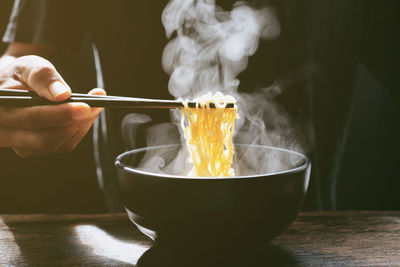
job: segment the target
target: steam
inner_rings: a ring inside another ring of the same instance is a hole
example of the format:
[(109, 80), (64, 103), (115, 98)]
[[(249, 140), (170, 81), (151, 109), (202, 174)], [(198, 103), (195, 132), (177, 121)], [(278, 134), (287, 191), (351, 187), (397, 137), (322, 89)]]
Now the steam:
[[(260, 38), (267, 39), (273, 39), (278, 37), (280, 33), (279, 23), (272, 9), (265, 7), (257, 10), (243, 3), (236, 3), (231, 11), (225, 11), (215, 5), (215, 1), (201, 0), (171, 0), (164, 10), (162, 20), (167, 37), (171, 37), (174, 32), (177, 36), (169, 42), (164, 50), (162, 64), (165, 71), (170, 74), (169, 91), (175, 98), (192, 99), (208, 92), (214, 93), (219, 91), (225, 94), (233, 95), (237, 100), (240, 119), (236, 121), (236, 142), (243, 143), (277, 145), (280, 141), (280, 134), (271, 132), (265, 125), (266, 115), (275, 121), (279, 118), (283, 118), (282, 114), (278, 114), (277, 107), (272, 103), (269, 88), (252, 95), (248, 94), (238, 93), (239, 81), (236, 77), (247, 67), (249, 57), (256, 52)], [(180, 113), (175, 113), (174, 121), (179, 121)], [(279, 124), (289, 124), (282, 119)]]
[[(170, 0), (162, 14), (162, 21), (167, 37), (171, 39), (164, 49), (162, 59), (162, 65), (164, 69), (170, 76), (168, 87), (169, 93), (176, 98), (193, 99), (209, 92), (214, 93), (218, 91), (234, 96), (237, 102), (240, 119), (236, 120), (234, 141), (237, 143), (266, 145), (290, 148), (298, 151), (302, 149), (296, 143), (289, 118), (281, 107), (275, 103), (274, 97), (282, 92), (282, 88), (277, 84), (253, 93), (244, 93), (238, 92), (240, 81), (236, 78), (247, 66), (249, 57), (256, 53), (260, 39), (272, 40), (280, 36), (280, 24), (272, 8), (266, 7), (256, 9), (240, 1), (234, 5), (231, 11), (224, 10), (216, 5), (214, 0)], [(262, 157), (241, 152), (248, 161), (270, 166), (270, 170), (282, 169), (282, 161), (272, 157), (267, 165), (265, 156)], [(154, 171), (159, 171), (163, 168), (174, 169), (154, 155), (148, 157), (147, 167), (153, 165), (160, 166)], [(179, 125), (181, 115), (180, 111), (171, 111), (171, 120), (175, 125)], [(180, 162), (186, 154), (182, 151), (178, 157)], [(264, 160), (264, 164), (259, 160)]]
[(247, 67), (248, 57), (256, 52), (260, 38), (276, 38), (280, 33), (279, 23), (271, 10), (267, 8), (256, 10), (242, 3), (237, 3), (231, 12), (225, 11), (215, 5), (215, 1), (199, 0), (171, 0), (162, 14), (162, 21), (168, 38), (175, 32), (176, 37), (169, 42), (164, 50), (162, 61), (163, 68), (171, 76), (168, 87), (171, 94), (177, 98), (194, 98), (208, 92), (214, 93), (220, 91), (226, 94), (233, 94), (237, 96), (239, 81), (236, 77)]

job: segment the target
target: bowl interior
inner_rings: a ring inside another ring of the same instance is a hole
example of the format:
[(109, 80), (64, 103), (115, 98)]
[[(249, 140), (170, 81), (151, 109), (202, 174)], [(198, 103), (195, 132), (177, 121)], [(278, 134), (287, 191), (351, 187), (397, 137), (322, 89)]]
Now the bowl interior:
[[(234, 157), (232, 165), (235, 171), (235, 177), (227, 177), (230, 178), (266, 176), (286, 173), (297, 172), (305, 169), (310, 163), (307, 157), (297, 152), (285, 149), (259, 145), (246, 145), (236, 144), (235, 147)], [(190, 157), (186, 147), (179, 145), (166, 145), (162, 146), (150, 147), (133, 150), (122, 154), (116, 159), (116, 165), (126, 171), (163, 177), (188, 178), (194, 178), (187, 176), (193, 166), (189, 159)]]

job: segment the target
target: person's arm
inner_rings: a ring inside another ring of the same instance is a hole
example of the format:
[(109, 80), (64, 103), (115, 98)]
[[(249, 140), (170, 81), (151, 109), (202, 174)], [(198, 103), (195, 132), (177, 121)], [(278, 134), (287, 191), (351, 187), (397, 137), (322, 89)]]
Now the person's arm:
[[(59, 152), (70, 151), (74, 149), (89, 130), (94, 121), (101, 111), (101, 108), (90, 108), (86, 103), (64, 103), (66, 104), (20, 108), (0, 107), (0, 147), (10, 147), (21, 157)], [(63, 101), (70, 96), (71, 90), (52, 64), (41, 56), (49, 56), (54, 48), (50, 45), (39, 45), (16, 43), (10, 43), (8, 49), (0, 59), (0, 88), (25, 89), (31, 90), (41, 96), (53, 101)], [(93, 89), (89, 94), (105, 94), (103, 89)]]

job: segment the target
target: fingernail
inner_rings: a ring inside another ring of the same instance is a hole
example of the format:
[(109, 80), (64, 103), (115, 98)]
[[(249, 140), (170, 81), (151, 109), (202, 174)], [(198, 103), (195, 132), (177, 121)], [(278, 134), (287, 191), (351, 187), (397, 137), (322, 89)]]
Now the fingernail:
[(70, 91), (70, 89), (65, 85), (61, 82), (59, 81), (55, 81), (49, 85), (49, 90), (51, 94), (55, 97), (57, 97), (66, 93)]
[(83, 107), (81, 103), (71, 103), (69, 104), (76, 106), (74, 105), (79, 106), (74, 112), (74, 117), (77, 119), (83, 119), (89, 116), (90, 114), (90, 107)]
[(89, 113), (88, 110), (84, 109), (79, 109), (76, 113), (76, 115), (75, 115), (77, 119), (82, 119), (88, 117)]

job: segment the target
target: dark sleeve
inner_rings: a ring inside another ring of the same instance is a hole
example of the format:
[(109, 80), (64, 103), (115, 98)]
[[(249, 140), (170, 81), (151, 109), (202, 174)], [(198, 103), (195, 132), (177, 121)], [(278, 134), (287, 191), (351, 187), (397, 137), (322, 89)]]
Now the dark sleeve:
[(57, 44), (60, 43), (72, 43), (83, 38), (83, 34), (86, 28), (85, 17), (85, 11), (87, 11), (86, 1), (66, 0), (15, 0), (13, 8), (10, 17), (9, 23), (2, 40), (7, 43), (13, 42), (32, 43), (36, 44), (43, 43)]

